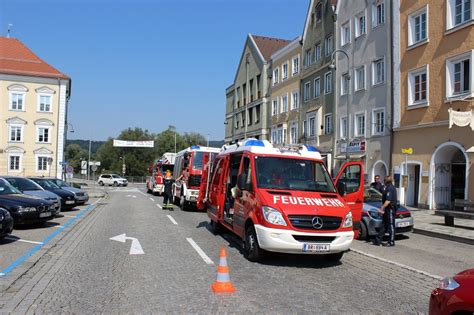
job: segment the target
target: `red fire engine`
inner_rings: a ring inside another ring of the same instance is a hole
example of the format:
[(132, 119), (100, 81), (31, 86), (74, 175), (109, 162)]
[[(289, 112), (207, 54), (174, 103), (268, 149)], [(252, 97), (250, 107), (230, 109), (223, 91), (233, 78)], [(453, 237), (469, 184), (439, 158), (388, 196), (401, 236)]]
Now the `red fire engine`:
[(158, 195), (162, 195), (164, 191), (163, 178), (164, 175), (167, 170), (173, 171), (176, 157), (176, 153), (171, 153), (167, 152), (169, 153), (164, 153), (162, 157), (154, 162), (149, 168), (149, 172), (150, 176), (146, 179), (147, 191), (148, 193), (152, 193)]

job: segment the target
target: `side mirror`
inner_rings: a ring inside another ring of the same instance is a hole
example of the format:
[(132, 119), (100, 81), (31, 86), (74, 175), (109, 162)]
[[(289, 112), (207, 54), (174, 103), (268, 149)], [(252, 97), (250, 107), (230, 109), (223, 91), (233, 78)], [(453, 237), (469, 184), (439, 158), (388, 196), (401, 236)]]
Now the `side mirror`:
[(239, 189), (240, 190), (244, 190), (246, 188), (245, 185), (245, 177), (243, 175), (239, 175), (238, 179), (237, 180), (237, 186)]
[(342, 197), (345, 196), (346, 192), (346, 186), (344, 182), (342, 181), (338, 181), (337, 184), (337, 190), (338, 194)]

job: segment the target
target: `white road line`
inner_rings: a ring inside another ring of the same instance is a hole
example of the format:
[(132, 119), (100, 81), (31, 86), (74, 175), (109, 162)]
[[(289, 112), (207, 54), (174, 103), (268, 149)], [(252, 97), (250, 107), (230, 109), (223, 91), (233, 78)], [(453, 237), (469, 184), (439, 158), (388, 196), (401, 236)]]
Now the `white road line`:
[(146, 197), (148, 196), (148, 195), (142, 192), (143, 191), (138, 191), (138, 192)]
[(156, 201), (154, 199), (150, 197), (149, 199), (153, 202)]
[(162, 209), (162, 206), (158, 204), (155, 205), (159, 208)]
[(178, 224), (175, 220), (171, 215), (167, 215), (167, 216), (172, 223), (176, 225), (178, 225)]
[(134, 198), (137, 198), (136, 195), (131, 196)]
[(192, 238), (186, 238), (186, 239), (190, 244), (196, 251), (206, 263), (206, 264), (210, 265), (215, 263), (204, 253), (204, 252), (194, 241)]
[(350, 251), (356, 252), (356, 253), (382, 261), (387, 263), (392, 264), (405, 269), (419, 273), (424, 275), (438, 280), (442, 280), (444, 278), (440, 276), (432, 274), (403, 264), (399, 263), (386, 259), (367, 253), (354, 249), (351, 248)]
[(63, 229), (61, 228), (63, 228), (65, 227), (61, 225), (56, 225), (52, 227)]
[(16, 238), (7, 236), (7, 237), (3, 238), (5, 239), (15, 241), (27, 243), (43, 245), (45, 243), (41, 242), (31, 241), (18, 238), (18, 239)]

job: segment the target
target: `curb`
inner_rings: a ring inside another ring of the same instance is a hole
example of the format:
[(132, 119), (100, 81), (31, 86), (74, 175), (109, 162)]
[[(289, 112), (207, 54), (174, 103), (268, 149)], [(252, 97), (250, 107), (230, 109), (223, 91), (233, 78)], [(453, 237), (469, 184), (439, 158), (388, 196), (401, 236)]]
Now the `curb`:
[(437, 232), (420, 229), (415, 228), (414, 227), (413, 232), (414, 233), (431, 237), (443, 239), (471, 245), (474, 245), (474, 239), (451, 235)]

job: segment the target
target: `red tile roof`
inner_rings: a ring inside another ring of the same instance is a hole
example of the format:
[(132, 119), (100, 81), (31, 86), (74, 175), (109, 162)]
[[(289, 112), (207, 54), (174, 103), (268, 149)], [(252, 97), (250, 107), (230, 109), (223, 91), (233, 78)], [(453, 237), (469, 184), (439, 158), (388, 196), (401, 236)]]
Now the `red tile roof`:
[(251, 35), (253, 38), (264, 59), (267, 61), (271, 59), (271, 55), (278, 50), (287, 45), (292, 41), (283, 39), (266, 37), (263, 36)]
[(68, 79), (70, 78), (42, 60), (20, 41), (14, 38), (0, 37), (0, 73), (7, 74), (11, 74), (29, 76), (55, 78)]

